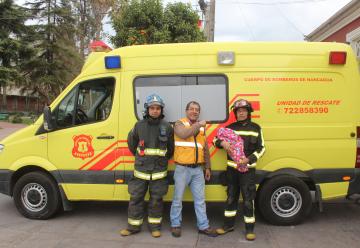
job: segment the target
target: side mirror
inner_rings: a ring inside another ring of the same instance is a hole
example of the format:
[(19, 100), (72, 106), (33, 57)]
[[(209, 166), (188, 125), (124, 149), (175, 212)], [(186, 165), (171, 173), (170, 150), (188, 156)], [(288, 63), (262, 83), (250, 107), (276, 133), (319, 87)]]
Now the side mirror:
[(44, 121), (44, 128), (46, 131), (50, 131), (54, 130), (54, 125), (51, 113), (51, 110), (49, 106), (45, 106), (43, 111)]

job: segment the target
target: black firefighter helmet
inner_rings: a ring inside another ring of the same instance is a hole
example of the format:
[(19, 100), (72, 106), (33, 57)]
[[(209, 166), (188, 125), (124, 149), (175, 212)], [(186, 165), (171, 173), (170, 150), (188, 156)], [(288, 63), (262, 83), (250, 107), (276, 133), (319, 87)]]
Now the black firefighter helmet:
[(251, 103), (244, 99), (238, 99), (240, 100), (236, 100), (231, 107), (231, 108), (236, 116), (236, 111), (240, 108), (246, 108), (249, 113), (249, 114), (254, 111), (252, 107)]

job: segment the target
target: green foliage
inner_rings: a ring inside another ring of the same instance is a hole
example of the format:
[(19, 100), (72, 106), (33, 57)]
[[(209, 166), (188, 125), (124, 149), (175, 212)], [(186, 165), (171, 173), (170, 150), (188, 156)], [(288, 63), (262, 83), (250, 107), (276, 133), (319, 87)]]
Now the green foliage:
[[(33, 50), (31, 44), (27, 38), (30, 29), (25, 24), (29, 14), (26, 9), (14, 4), (12, 0), (0, 1), (0, 86), (4, 93), (8, 85), (20, 84), (23, 80), (21, 66), (29, 60)], [(1, 104), (1, 109), (6, 109), (7, 105), (5, 93), (3, 94)]]
[(196, 12), (192, 9), (190, 5), (181, 3), (168, 4), (164, 10), (164, 8), (161, 0), (132, 0), (130, 1), (123, 1), (119, 10), (112, 15), (112, 24), (115, 31), (116, 35), (112, 37), (112, 41), (117, 47), (142, 44), (189, 42), (205, 41), (205, 39), (203, 34), (196, 25), (199, 18)]
[(29, 125), (33, 124), (35, 119), (31, 117), (22, 117), (21, 120), (23, 124)]
[(6, 109), (6, 85), (16, 87), (24, 92), (39, 95), (42, 102), (50, 103), (80, 71), (89, 43), (101, 33), (101, 19), (109, 8), (116, 4), (120, 4), (122, 0), (30, 0), (19, 1), (26, 4), (22, 7), (16, 5), (13, 0), (0, 0), (0, 86), (4, 92), (0, 109)]
[(20, 115), (14, 115), (11, 119), (11, 123), (22, 123), (22, 119)]
[[(39, 94), (43, 102), (50, 102), (79, 72), (83, 62), (80, 55), (77, 46), (77, 38), (78, 30), (76, 17), (74, 17), (74, 6), (72, 1), (68, 0), (36, 0), (28, 1), (25, 7), (20, 7), (14, 4), (13, 0), (5, 0), (0, 2), (0, 86), (10, 85), (15, 86), (23, 91), (28, 91)], [(5, 105), (6, 98), (3, 96), (3, 105)], [(25, 23), (27, 20), (31, 20), (26, 26)]]
[(0, 85), (3, 86), (10, 82), (18, 82), (21, 78), (21, 72), (18, 67), (26, 59), (28, 59), (29, 43), (24, 37), (29, 30), (25, 23), (28, 14), (26, 10), (14, 4), (12, 0), (5, 0), (0, 2)]
[(164, 24), (170, 32), (171, 36), (170, 42), (173, 43), (196, 42), (201, 41), (205, 41), (205, 37), (203, 33), (199, 29), (197, 25), (199, 18), (198, 14), (193, 10), (192, 10), (190, 5), (186, 5), (180, 2), (176, 3), (168, 4), (165, 10), (164, 15)]
[(72, 15), (72, 9), (69, 1), (62, 0), (62, 1), (51, 0), (47, 1), (41, 0), (35, 0), (28, 3), (28, 7), (32, 10), (32, 14), (40, 23), (30, 27), (33, 29), (32, 40), (37, 53), (22, 69), (27, 73), (22, 85), (27, 89), (39, 94), (45, 102), (50, 102), (55, 96), (59, 94), (62, 90), (79, 72), (82, 61), (76, 46), (76, 22)]

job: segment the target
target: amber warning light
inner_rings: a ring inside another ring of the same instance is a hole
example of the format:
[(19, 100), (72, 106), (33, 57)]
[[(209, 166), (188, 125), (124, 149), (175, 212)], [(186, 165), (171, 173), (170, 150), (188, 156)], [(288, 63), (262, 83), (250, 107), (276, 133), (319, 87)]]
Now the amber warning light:
[(329, 59), (329, 64), (338, 65), (342, 65), (346, 64), (346, 60), (347, 54), (346, 52), (334, 51), (332, 52), (330, 52)]
[(116, 179), (116, 183), (119, 184), (125, 183), (124, 182), (124, 180), (122, 179)]

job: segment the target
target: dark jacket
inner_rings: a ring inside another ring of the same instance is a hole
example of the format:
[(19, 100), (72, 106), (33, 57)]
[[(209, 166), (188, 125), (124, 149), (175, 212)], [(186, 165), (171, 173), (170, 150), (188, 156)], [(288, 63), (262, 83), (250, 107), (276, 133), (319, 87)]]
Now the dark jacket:
[[(173, 129), (169, 123), (165, 121), (160, 119), (155, 120), (148, 118), (137, 122), (132, 130), (128, 133), (128, 146), (131, 152), (135, 157), (135, 170), (146, 173), (153, 173), (165, 171), (167, 170), (168, 160), (173, 156), (174, 150), (174, 142)], [(149, 150), (154, 151), (166, 151), (165, 155), (150, 155), (145, 152)]]
[[(249, 160), (249, 165), (256, 163), (259, 158), (264, 154), (265, 150), (264, 142), (261, 127), (257, 124), (248, 120), (244, 121), (238, 121), (231, 124), (226, 127), (235, 131), (241, 131), (240, 135), (244, 142), (244, 151), (245, 155)], [(222, 149), (221, 142), (223, 141), (215, 137), (214, 142), (215, 146)], [(233, 160), (228, 154), (227, 156), (228, 160)]]

